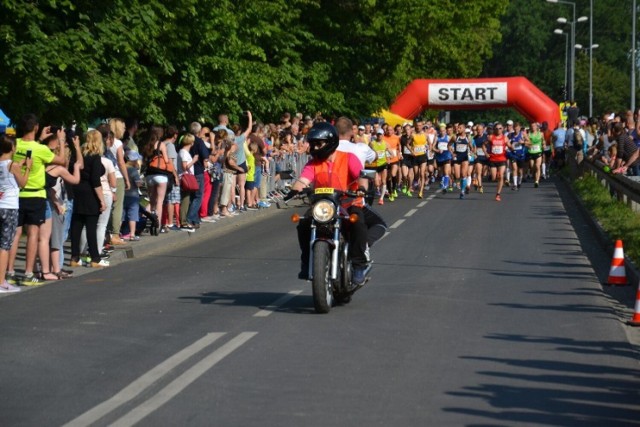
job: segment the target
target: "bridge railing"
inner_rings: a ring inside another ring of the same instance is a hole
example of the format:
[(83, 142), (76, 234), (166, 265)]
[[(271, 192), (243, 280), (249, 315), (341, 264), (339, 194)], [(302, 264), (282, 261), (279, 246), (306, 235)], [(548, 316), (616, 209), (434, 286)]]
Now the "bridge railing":
[[(640, 212), (640, 182), (630, 177), (620, 174), (612, 174), (604, 171), (604, 164), (598, 160), (591, 161), (586, 160), (581, 164), (584, 172), (596, 177), (605, 188), (618, 200), (626, 204), (635, 212)], [(570, 154), (569, 162), (573, 171), (575, 171), (577, 166), (574, 156)]]

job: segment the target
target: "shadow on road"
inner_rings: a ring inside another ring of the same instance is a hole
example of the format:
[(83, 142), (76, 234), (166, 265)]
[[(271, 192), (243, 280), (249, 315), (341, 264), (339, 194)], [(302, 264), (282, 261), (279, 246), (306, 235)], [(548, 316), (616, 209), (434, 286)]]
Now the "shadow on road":
[(220, 306), (236, 306), (254, 307), (258, 309), (271, 309), (275, 312), (281, 313), (302, 314), (314, 314), (313, 301), (311, 295), (298, 295), (294, 297), (284, 305), (276, 307), (271, 307), (272, 304), (279, 299), (288, 295), (287, 293), (267, 292), (208, 292), (195, 296), (187, 296), (179, 297), (179, 300), (186, 301), (197, 301), (201, 304), (214, 304)]
[[(521, 423), (562, 426), (623, 426), (638, 425), (640, 413), (637, 403), (640, 398), (640, 370), (627, 368), (583, 363), (586, 355), (598, 355), (625, 360), (620, 366), (636, 366), (628, 362), (638, 356), (629, 343), (621, 341), (583, 341), (564, 338), (495, 334), (484, 338), (510, 341), (515, 345), (550, 345), (553, 352), (569, 352), (580, 356), (580, 362), (471, 356), (464, 356), (460, 358), (489, 366), (492, 370), (477, 370), (478, 374), (487, 378), (487, 382), (465, 387), (461, 390), (447, 393), (455, 397), (480, 399), (490, 406), (492, 410), (477, 409), (477, 405), (442, 408), (447, 412), (491, 419), (489, 425), (512, 425)], [(483, 423), (465, 424), (472, 426), (488, 425)]]

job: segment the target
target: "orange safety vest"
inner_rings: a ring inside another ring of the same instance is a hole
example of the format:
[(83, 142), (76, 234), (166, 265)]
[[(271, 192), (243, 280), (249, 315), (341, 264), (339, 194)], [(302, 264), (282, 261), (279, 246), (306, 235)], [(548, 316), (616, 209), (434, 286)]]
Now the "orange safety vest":
[[(312, 165), (314, 172), (314, 180), (313, 184), (315, 188), (333, 188), (340, 191), (356, 191), (358, 187), (357, 179), (352, 183), (349, 182), (349, 153), (336, 151), (333, 162), (325, 161), (314, 161)], [(364, 207), (364, 199), (361, 197), (342, 203), (343, 207), (356, 206)]]

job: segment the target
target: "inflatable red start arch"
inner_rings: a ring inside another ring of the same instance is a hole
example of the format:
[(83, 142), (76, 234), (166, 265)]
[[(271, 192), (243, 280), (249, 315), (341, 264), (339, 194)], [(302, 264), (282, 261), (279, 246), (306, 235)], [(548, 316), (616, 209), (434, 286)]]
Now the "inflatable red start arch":
[(384, 115), (388, 122), (394, 122), (411, 120), (420, 114), (424, 109), (458, 110), (500, 108), (513, 107), (530, 121), (542, 123), (546, 121), (552, 130), (560, 123), (560, 112), (557, 104), (527, 79), (523, 77), (510, 77), (508, 78), (452, 79), (418, 79), (409, 84), (390, 107), (390, 115)]

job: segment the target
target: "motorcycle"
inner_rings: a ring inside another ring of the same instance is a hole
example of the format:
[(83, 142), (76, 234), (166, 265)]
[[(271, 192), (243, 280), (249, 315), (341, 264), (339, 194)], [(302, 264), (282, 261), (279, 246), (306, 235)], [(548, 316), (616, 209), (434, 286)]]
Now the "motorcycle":
[[(358, 285), (352, 282), (353, 267), (349, 254), (349, 224), (359, 221), (358, 214), (349, 214), (340, 202), (346, 197), (360, 197), (360, 193), (348, 191), (340, 191), (333, 188), (309, 188), (300, 193), (297, 198), (301, 199), (308, 198), (310, 207), (307, 218), (294, 213), (291, 218), (294, 223), (298, 223), (301, 219), (309, 219), (311, 226), (308, 280), (312, 281), (312, 292), (315, 310), (319, 313), (328, 313), (334, 304), (345, 304), (350, 302), (352, 295), (365, 284)], [(372, 180), (375, 176), (375, 171), (363, 170), (360, 177)], [(365, 283), (370, 279), (367, 272)]]

